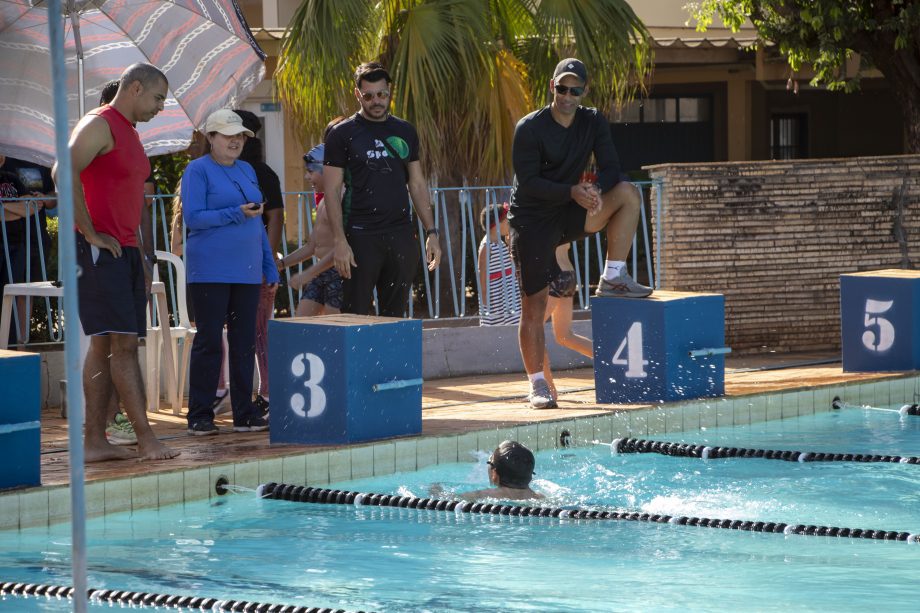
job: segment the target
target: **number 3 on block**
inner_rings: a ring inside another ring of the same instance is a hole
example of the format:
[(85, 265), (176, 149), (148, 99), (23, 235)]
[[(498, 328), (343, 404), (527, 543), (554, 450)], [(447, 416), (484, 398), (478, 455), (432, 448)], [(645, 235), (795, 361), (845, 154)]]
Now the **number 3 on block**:
[[(868, 329), (863, 332), (862, 341), (866, 349), (875, 352), (885, 352), (893, 346), (895, 338), (895, 328), (889, 320), (879, 315), (887, 312), (893, 305), (893, 301), (883, 301), (867, 299), (865, 309), (865, 327)], [(870, 328), (876, 327), (877, 331)]]
[[(642, 328), (642, 322), (634, 322), (630, 327), (626, 335), (621, 342), (611, 361), (611, 364), (626, 366), (625, 376), (631, 378), (643, 378), (647, 377), (647, 373), (644, 367), (649, 363), (643, 357)], [(625, 350), (626, 357), (623, 356)]]

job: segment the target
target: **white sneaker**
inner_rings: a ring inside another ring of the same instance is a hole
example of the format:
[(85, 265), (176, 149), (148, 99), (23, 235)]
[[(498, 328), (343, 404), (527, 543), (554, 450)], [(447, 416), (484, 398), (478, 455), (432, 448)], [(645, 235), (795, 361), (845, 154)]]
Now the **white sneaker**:
[(553, 399), (547, 383), (545, 379), (539, 379), (531, 383), (532, 387), (528, 399), (533, 409), (547, 409), (557, 407), (557, 403)]

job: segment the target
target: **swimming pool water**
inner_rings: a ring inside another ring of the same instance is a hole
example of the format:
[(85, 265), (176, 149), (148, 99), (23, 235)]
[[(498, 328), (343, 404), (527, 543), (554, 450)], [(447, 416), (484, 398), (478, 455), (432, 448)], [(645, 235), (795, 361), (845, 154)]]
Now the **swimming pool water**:
[[(468, 611), (491, 610), (573, 611), (650, 610), (915, 610), (917, 602), (915, 568), (920, 558), (920, 544), (766, 534), (630, 522), (545, 519), (470, 515), (402, 509), (307, 504), (258, 499), (251, 493), (131, 514), (115, 514), (88, 522), (90, 586), (378, 611)], [(550, 496), (546, 506), (607, 506), (662, 513), (920, 532), (920, 465), (831, 463), (805, 464), (749, 459), (700, 460), (656, 455), (612, 455), (606, 446), (538, 453), (537, 486)], [(859, 409), (724, 430), (710, 430), (649, 438), (761, 448), (920, 455), (920, 420)], [(69, 585), (69, 525), (0, 533), (0, 579)], [(482, 462), (436, 466), (412, 473), (335, 484), (342, 489), (423, 495), (436, 482), (455, 492), (485, 486), (485, 468)], [(0, 600), (1, 610), (68, 610), (65, 602), (13, 599)]]

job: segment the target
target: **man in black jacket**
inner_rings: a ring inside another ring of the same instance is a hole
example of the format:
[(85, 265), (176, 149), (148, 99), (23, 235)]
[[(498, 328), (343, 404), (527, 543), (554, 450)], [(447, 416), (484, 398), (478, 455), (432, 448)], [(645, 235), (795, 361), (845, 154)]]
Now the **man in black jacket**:
[[(545, 349), (544, 320), (549, 284), (560, 272), (555, 256), (556, 247), (602, 230), (606, 231), (607, 243), (606, 265), (595, 295), (639, 298), (649, 296), (653, 290), (634, 281), (626, 271), (625, 263), (639, 219), (641, 199), (637, 189), (622, 178), (607, 119), (595, 109), (581, 106), (580, 102), (588, 92), (588, 75), (584, 63), (574, 58), (567, 58), (558, 63), (551, 83), (553, 103), (522, 118), (516, 126), (512, 152), (515, 175), (510, 207), (511, 249), (521, 275), (522, 313), (519, 328), (519, 342), (525, 367), (531, 382), (530, 402), (533, 408), (542, 409), (557, 406), (543, 375)], [(593, 153), (597, 170), (597, 179), (584, 176)]]

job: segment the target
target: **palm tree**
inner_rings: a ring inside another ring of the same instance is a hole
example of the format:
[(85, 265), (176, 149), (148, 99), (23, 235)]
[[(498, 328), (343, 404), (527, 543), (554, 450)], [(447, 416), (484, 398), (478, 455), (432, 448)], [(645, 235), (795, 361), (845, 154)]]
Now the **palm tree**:
[[(357, 64), (376, 59), (388, 67), (394, 79), (392, 112), (412, 122), (418, 129), (423, 167), (433, 182), (446, 187), (469, 184), (507, 184), (511, 176), (511, 145), (515, 123), (527, 113), (547, 103), (548, 84), (554, 66), (562, 57), (577, 56), (591, 69), (592, 91), (589, 103), (606, 111), (644, 83), (650, 69), (649, 34), (625, 0), (303, 0), (285, 35), (276, 80), (279, 97), (306, 137), (319, 135), (330, 118), (357, 110), (351, 77)], [(459, 212), (450, 225), (459, 228)]]

